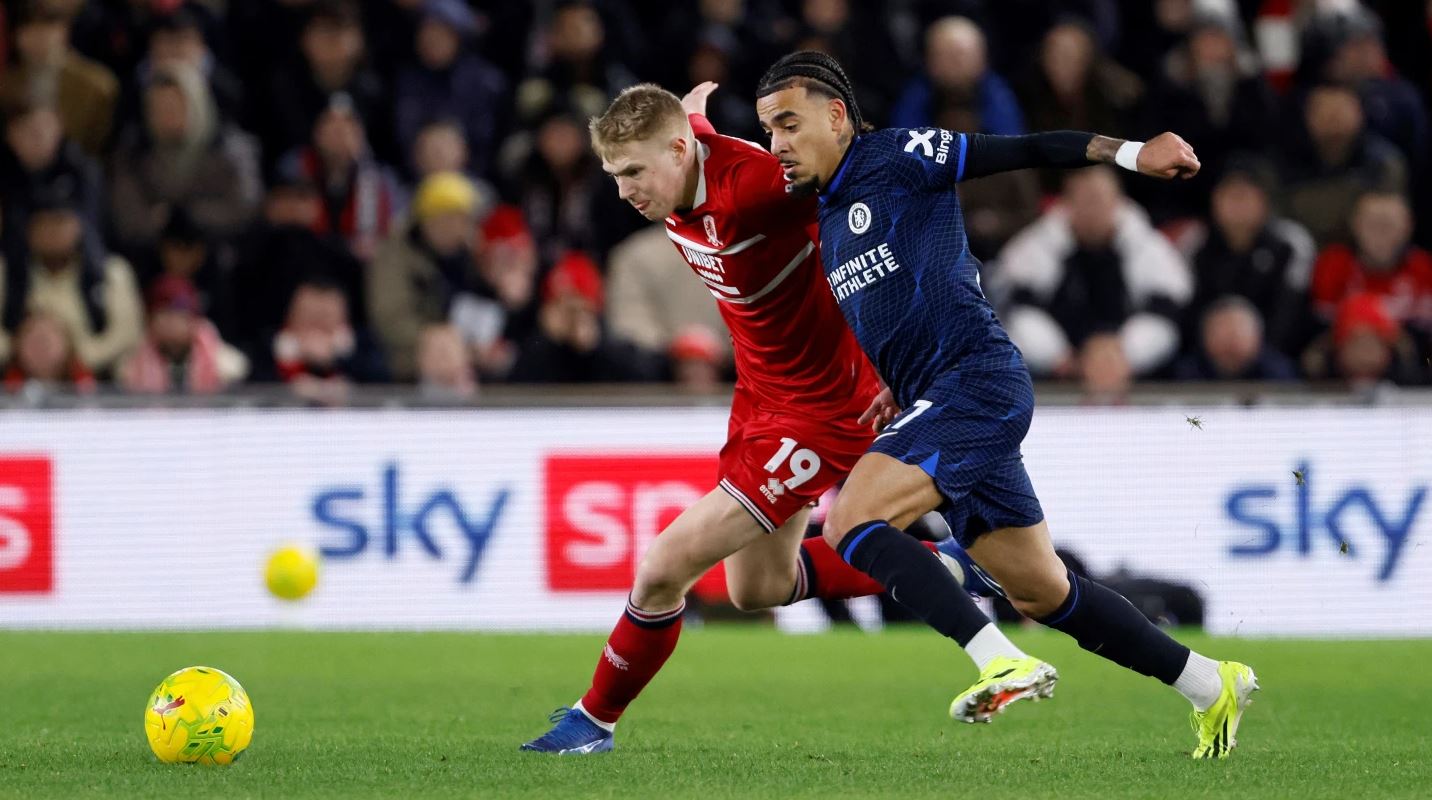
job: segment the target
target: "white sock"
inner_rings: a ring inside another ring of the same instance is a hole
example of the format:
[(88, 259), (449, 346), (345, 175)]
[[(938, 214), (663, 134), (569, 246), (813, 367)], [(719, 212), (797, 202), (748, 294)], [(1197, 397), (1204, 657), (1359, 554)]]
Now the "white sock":
[(998, 657), (1022, 658), (1027, 656), (1003, 634), (995, 624), (989, 623), (976, 634), (964, 648), (981, 673), (989, 663)]
[(1188, 659), (1182, 672), (1172, 686), (1191, 702), (1197, 711), (1206, 711), (1218, 698), (1222, 690), (1222, 679), (1218, 672), (1219, 663), (1191, 650)]
[(573, 706), (574, 709), (578, 710), (594, 724), (600, 728), (608, 732), (614, 732), (615, 724), (602, 721), (591, 715), (582, 705), (579, 699)]

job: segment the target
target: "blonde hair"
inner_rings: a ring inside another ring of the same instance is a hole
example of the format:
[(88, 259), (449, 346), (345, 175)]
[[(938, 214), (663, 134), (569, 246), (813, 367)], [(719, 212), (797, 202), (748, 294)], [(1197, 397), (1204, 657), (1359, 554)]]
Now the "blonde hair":
[(613, 100), (605, 112), (589, 121), (589, 129), (593, 148), (599, 156), (606, 157), (616, 146), (637, 141), (645, 141), (669, 130), (674, 135), (680, 135), (686, 131), (686, 115), (678, 98), (672, 93), (654, 84), (644, 82), (625, 89)]

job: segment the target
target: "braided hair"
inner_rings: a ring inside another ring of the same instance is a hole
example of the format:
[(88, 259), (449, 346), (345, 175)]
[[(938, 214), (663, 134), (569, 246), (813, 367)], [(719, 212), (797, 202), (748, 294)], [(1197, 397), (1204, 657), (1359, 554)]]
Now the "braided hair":
[(853, 85), (840, 64), (830, 55), (817, 51), (806, 50), (789, 54), (781, 58), (767, 70), (758, 84), (757, 97), (763, 97), (788, 88), (802, 87), (808, 90), (843, 102), (856, 134), (874, 129), (864, 121), (856, 100)]

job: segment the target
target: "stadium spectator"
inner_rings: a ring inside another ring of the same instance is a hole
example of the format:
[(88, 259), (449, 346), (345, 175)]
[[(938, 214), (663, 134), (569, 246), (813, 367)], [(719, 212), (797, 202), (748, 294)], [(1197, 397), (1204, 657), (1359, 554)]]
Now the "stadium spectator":
[(1126, 404), (1133, 384), (1133, 368), (1126, 354), (1126, 348), (1116, 333), (1096, 333), (1086, 338), (1079, 349), (1077, 369), (1081, 384), (1083, 405), (1113, 406)]
[(1312, 379), (1341, 379), (1358, 390), (1384, 381), (1403, 386), (1425, 382), (1426, 374), (1414, 343), (1386, 307), (1381, 297), (1373, 294), (1358, 294), (1346, 298), (1339, 306), (1331, 330), (1316, 340), (1303, 357), (1304, 372)]
[[(1092, 29), (1081, 18), (1071, 17), (1056, 23), (1043, 37), (1037, 61), (1029, 67), (1018, 87), (1018, 93), (1031, 130), (1075, 130), (1116, 132), (1130, 130), (1135, 109), (1144, 92), (1143, 81), (1101, 51)], [(1047, 190), (1057, 191), (1059, 175), (1051, 170), (1042, 172), (1041, 183)]]
[(132, 270), (124, 259), (113, 254), (97, 259), (82, 245), (85, 240), (84, 222), (77, 198), (58, 189), (39, 199), (29, 216), (27, 227), (28, 263), (11, 264), (0, 261), (0, 305), (4, 314), (0, 336), (0, 361), (8, 357), (10, 346), (9, 336), (26, 314), (39, 309), (51, 314), (64, 323), (81, 361), (95, 373), (104, 374), (137, 343), (141, 335), (142, 309)]
[(1015, 94), (1003, 78), (988, 67), (986, 37), (975, 23), (965, 17), (946, 17), (935, 22), (926, 32), (924, 72), (908, 83), (890, 112), (891, 127), (920, 127), (936, 124), (936, 119), (943, 119), (945, 126), (953, 129), (1003, 135), (1017, 135), (1025, 132), (1024, 117)]
[(175, 275), (165, 275), (150, 288), (147, 334), (137, 349), (122, 362), (117, 372), (118, 382), (128, 392), (146, 394), (214, 394), (241, 380), (248, 372), (248, 361), (242, 353), (222, 340), (216, 326), (203, 315), (199, 292), (189, 280)]
[[(605, 300), (611, 335), (654, 360), (663, 358), (681, 332), (694, 324), (716, 332), (725, 330), (718, 303), (705, 283), (693, 275), (689, 265), (672, 245), (664, 225), (653, 225), (633, 234), (612, 250), (609, 258)], [(729, 357), (729, 344), (723, 335), (718, 341), (723, 357)]]
[[(185, 2), (170, 13), (156, 15), (150, 25), (147, 57), (136, 67), (133, 85), (139, 87), (148, 86), (152, 79), (155, 68), (178, 64), (186, 66), (198, 72), (206, 81), (218, 112), (225, 120), (236, 121), (243, 110), (243, 86), (238, 79), (213, 53), (205, 37), (204, 23), (200, 13), (194, 5)], [(122, 119), (130, 118), (130, 113), (121, 114)]]
[(274, 338), (271, 352), (272, 368), (278, 379), (286, 383), (297, 397), (318, 405), (331, 406), (347, 403), (353, 384), (384, 380), (387, 376), (379, 352), (362, 331), (351, 323), (346, 297), (341, 286), (318, 279), (299, 284), (293, 295), (284, 326)]
[(416, 60), (398, 73), (395, 88), (395, 116), (398, 144), (404, 154), (413, 152), (420, 132), (427, 123), (439, 119), (452, 120), (459, 125), (467, 144), (472, 173), (486, 176), (497, 151), (500, 131), (505, 121), (506, 80), (497, 69), (471, 50), (477, 27), (476, 14), (461, 0), (423, 0), (416, 36)]
[(355, 257), (366, 262), (392, 230), (393, 224), (404, 212), (405, 198), (400, 184), (390, 169), (378, 161), (369, 147), (367, 133), (348, 96), (336, 94), (314, 123), (311, 144), (289, 155), (280, 168), (290, 180), (303, 179), (318, 187), (321, 203), (313, 224), (314, 232), (345, 243)]
[(317, 0), (308, 4), (311, 10), (300, 37), (301, 62), (289, 68), (273, 70), (263, 106), (268, 118), (263, 138), (266, 153), (273, 157), (305, 144), (321, 117), (332, 109), (335, 96), (341, 96), (369, 136), (369, 143), (380, 159), (388, 160), (392, 155), (390, 144), (391, 114), (381, 78), (365, 64), (365, 38), (358, 4), (350, 0)]
[(1320, 253), (1313, 272), (1312, 297), (1317, 312), (1326, 320), (1334, 319), (1340, 306), (1351, 296), (1366, 293), (1380, 297), (1388, 314), (1397, 322), (1425, 333), (1432, 329), (1432, 254), (1411, 244), (1413, 225), (1412, 212), (1403, 196), (1397, 193), (1367, 192), (1357, 199), (1352, 223), (1353, 245), (1331, 244)]
[(1383, 38), (1383, 27), (1376, 15), (1364, 8), (1355, 7), (1344, 14), (1328, 16), (1323, 23), (1331, 28), (1330, 36), (1334, 41), (1324, 73), (1325, 79), (1355, 87), (1361, 96), (1369, 130), (1398, 146), (1417, 174), (1427, 165), (1429, 143), (1427, 110), (1415, 86), (1397, 73), (1388, 60)]
[(251, 220), (263, 194), (257, 147), (254, 139), (218, 116), (204, 78), (190, 66), (172, 64), (155, 68), (144, 92), (144, 123), (127, 131), (118, 143), (111, 167), (110, 215), (118, 246), (133, 257), (154, 247), (173, 210), (183, 209), (206, 235), (220, 241), (238, 234)]
[(554, 101), (570, 104), (577, 108), (582, 119), (600, 113), (607, 100), (638, 81), (628, 66), (621, 62), (608, 45), (606, 28), (597, 10), (591, 3), (566, 0), (557, 6), (542, 37), (547, 55), (547, 62), (536, 74), (519, 83), (515, 99), (518, 118), (526, 123), (537, 120), (549, 109)]
[(458, 295), (451, 316), (463, 332), (476, 366), (483, 378), (500, 379), (505, 377), (515, 361), (518, 343), (527, 339), (535, 332), (537, 312), (535, 289), (538, 267), (536, 246), (519, 208), (504, 204), (493, 210), (483, 222), (476, 255), (477, 277), (472, 292)]
[(1017, 236), (1005, 247), (991, 276), (991, 292), (1005, 303), (1005, 326), (1036, 376), (1075, 377), (1078, 367), (1077, 354), (1088, 336), (1115, 331), (1134, 375), (1147, 376), (1164, 366), (1176, 353), (1181, 338), (1176, 320), (1192, 295), (1192, 281), (1186, 264), (1164, 237), (1151, 227), (1144, 212), (1121, 195), (1117, 179), (1109, 168), (1096, 166), (1068, 175), (1061, 204)]
[(458, 402), (469, 401), (476, 396), (478, 387), (476, 374), (468, 355), (462, 332), (452, 324), (437, 324), (424, 327), (419, 335), (416, 359), (419, 397), (431, 402)]
[(364, 323), (363, 267), (343, 243), (319, 236), (314, 230), (322, 210), (322, 200), (312, 183), (301, 177), (278, 177), (268, 191), (261, 217), (241, 241), (232, 279), (233, 306), (238, 310), (230, 337), (256, 361), (265, 360), (274, 335), (282, 325), (297, 286), (311, 281), (340, 286), (348, 308), (355, 314), (354, 323), (361, 328)]
[(673, 338), (667, 352), (669, 358), (673, 382), (684, 392), (694, 394), (708, 394), (716, 391), (721, 383), (725, 351), (715, 330), (700, 324), (693, 324), (685, 328)]
[(1212, 191), (1210, 220), (1191, 227), (1179, 242), (1193, 269), (1194, 294), (1185, 316), (1184, 337), (1190, 348), (1197, 343), (1204, 314), (1215, 301), (1229, 294), (1247, 298), (1266, 322), (1266, 341), (1282, 353), (1296, 358), (1312, 335), (1307, 293), (1316, 251), (1312, 238), (1300, 224), (1271, 215), (1271, 194), (1275, 180), (1272, 165), (1260, 157), (1243, 154), (1232, 157)]
[(71, 48), (70, 35), (72, 16), (68, 9), (43, 2), (33, 1), (24, 5), (14, 21), (15, 64), (6, 71), (1, 89), (7, 94), (19, 91), (46, 94), (54, 97), (66, 135), (94, 157), (101, 155), (112, 131), (119, 94), (119, 84), (114, 74), (102, 64), (88, 59)]
[(760, 69), (764, 70), (771, 60), (785, 52), (814, 50), (830, 54), (838, 60), (851, 78), (858, 105), (866, 119), (883, 120), (889, 117), (892, 99), (899, 94), (910, 64), (896, 47), (892, 35), (888, 9), (877, 3), (852, 3), (848, 0), (800, 0), (798, 13), (797, 28), (793, 37), (784, 33), (790, 26), (784, 20), (771, 27), (779, 31), (776, 51), (761, 63)]
[(522, 383), (558, 383), (611, 382), (652, 378), (641, 372), (625, 350), (612, 342), (603, 329), (601, 314), (603, 299), (602, 277), (595, 263), (584, 254), (572, 250), (559, 259), (544, 281), (537, 333), (525, 342), (510, 375), (510, 380)]
[(599, 162), (589, 147), (585, 118), (569, 107), (559, 105), (552, 108), (540, 122), (530, 143), (530, 150), (509, 170), (506, 194), (520, 206), (537, 242), (542, 260), (550, 264), (567, 249), (583, 249), (603, 258), (612, 246), (640, 227), (642, 220), (611, 188), (611, 179), (601, 171)]
[(1347, 222), (1351, 217), (1357, 197), (1365, 190), (1404, 191), (1407, 185), (1407, 165), (1395, 147), (1365, 129), (1364, 115), (1358, 95), (1349, 88), (1328, 84), (1313, 88), (1303, 105), (1306, 138), (1296, 137), (1289, 147), (1280, 149), (1286, 154), (1283, 170), (1283, 205), (1291, 217), (1306, 226), (1320, 246), (1347, 239)]
[(3, 381), (5, 391), (10, 394), (46, 393), (56, 391), (69, 391), (82, 394), (92, 393), (97, 389), (97, 383), (92, 373), (77, 356), (69, 330), (58, 317), (43, 311), (29, 313), (19, 325), (14, 338), (13, 356), (5, 370)]
[(1174, 378), (1187, 381), (1284, 381), (1297, 379), (1296, 367), (1288, 357), (1270, 347), (1264, 337), (1263, 319), (1259, 311), (1247, 298), (1237, 295), (1227, 295), (1207, 305), (1203, 311), (1198, 339), (1199, 348), (1182, 359), (1175, 367)]
[(0, 239), (5, 257), (13, 262), (25, 262), (26, 218), (37, 197), (56, 185), (73, 194), (83, 217), (86, 239), (85, 246), (95, 257), (103, 252), (101, 207), (103, 203), (103, 187), (100, 167), (81, 147), (64, 136), (63, 126), (56, 108), (45, 98), (21, 91), (4, 99), (4, 149), (0, 153), (0, 193), (5, 199), (5, 217), (0, 225)]
[(418, 130), (409, 155), (411, 167), (418, 180), (440, 172), (458, 172), (472, 176), (470, 168), (470, 151), (462, 127), (455, 121), (447, 119), (434, 119)]
[(473, 291), (475, 276), (473, 249), (479, 200), (477, 190), (471, 181), (458, 173), (439, 173), (424, 179), (414, 198), (411, 219), (382, 244), (368, 268), (366, 292), (369, 304), (369, 317), (386, 352), (388, 364), (397, 380), (412, 381), (416, 376), (415, 358), (420, 330), (426, 325), (447, 321), (459, 294)]
[(1244, 41), (1241, 22), (1231, 8), (1225, 11), (1204, 10), (1197, 12), (1185, 42), (1169, 56), (1165, 74), (1151, 85), (1145, 119), (1139, 127), (1146, 139), (1170, 129), (1195, 144), (1203, 170), (1193, 179), (1168, 182), (1139, 182), (1140, 198), (1156, 221), (1194, 216), (1204, 213), (1212, 178), (1220, 173), (1228, 156), (1237, 149), (1261, 150), (1275, 133), (1275, 98)]
[(199, 295), (200, 306), (222, 331), (230, 330), (234, 312), (226, 280), (215, 245), (193, 221), (183, 209), (174, 209), (160, 235), (154, 258), (146, 262), (136, 262), (134, 266), (142, 287), (152, 287), (158, 281), (169, 275), (192, 283)]

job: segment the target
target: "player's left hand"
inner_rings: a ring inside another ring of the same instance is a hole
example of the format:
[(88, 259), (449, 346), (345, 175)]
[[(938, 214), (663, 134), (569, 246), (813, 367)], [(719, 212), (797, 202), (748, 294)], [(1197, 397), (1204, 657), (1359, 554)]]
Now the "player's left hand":
[(718, 88), (719, 84), (710, 81), (706, 81), (692, 88), (681, 100), (681, 106), (686, 114), (696, 114), (705, 115), (708, 96)]
[(899, 414), (901, 410), (893, 399), (893, 392), (887, 387), (882, 390), (873, 401), (871, 405), (858, 419), (858, 424), (863, 425), (869, 424), (875, 432), (879, 432)]
[(1179, 177), (1187, 179), (1197, 174), (1201, 165), (1191, 146), (1179, 136), (1171, 132), (1166, 132), (1146, 142), (1138, 154), (1137, 163), (1138, 171), (1144, 175), (1165, 179)]

